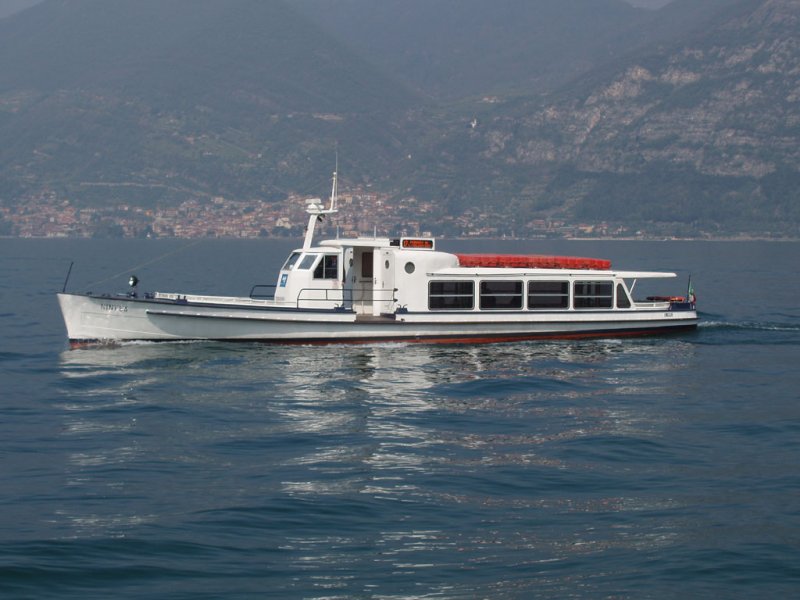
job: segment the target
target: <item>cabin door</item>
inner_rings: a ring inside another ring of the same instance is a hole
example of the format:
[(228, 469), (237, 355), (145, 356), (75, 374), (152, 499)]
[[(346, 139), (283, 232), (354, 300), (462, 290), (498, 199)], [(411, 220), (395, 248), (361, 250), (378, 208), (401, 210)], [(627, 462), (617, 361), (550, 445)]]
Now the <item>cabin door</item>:
[(352, 286), (353, 307), (356, 313), (361, 314), (373, 314), (374, 295), (373, 291), (376, 283), (374, 264), (374, 253), (371, 249), (367, 250), (358, 248), (353, 248), (353, 266), (350, 272), (350, 280), (349, 282)]

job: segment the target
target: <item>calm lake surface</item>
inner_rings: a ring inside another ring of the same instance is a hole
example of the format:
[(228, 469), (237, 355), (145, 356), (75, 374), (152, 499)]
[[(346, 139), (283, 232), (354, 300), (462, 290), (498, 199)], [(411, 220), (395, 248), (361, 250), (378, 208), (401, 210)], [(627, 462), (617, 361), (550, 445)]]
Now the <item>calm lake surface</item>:
[(749, 242), (439, 242), (443, 250), (550, 253), (610, 258), (618, 268), (676, 271), (663, 293), (683, 294), (691, 272), (703, 324), (696, 333), (660, 338), (440, 346), (407, 344), (301, 347), (208, 343), (132, 344), (69, 351), (55, 298), (74, 259), (69, 290), (124, 291), (131, 271), (141, 279), (140, 290), (247, 294), (254, 283), (273, 283), (283, 258), (298, 241), (101, 241), (4, 239), (0, 249), (0, 598), (601, 598), (796, 597), (800, 592), (800, 243)]

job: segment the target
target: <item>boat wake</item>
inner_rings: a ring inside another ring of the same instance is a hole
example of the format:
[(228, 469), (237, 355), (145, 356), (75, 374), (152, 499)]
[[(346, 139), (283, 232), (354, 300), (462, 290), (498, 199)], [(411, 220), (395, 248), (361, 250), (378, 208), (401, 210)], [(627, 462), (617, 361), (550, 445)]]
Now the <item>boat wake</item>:
[(726, 321), (704, 321), (698, 324), (698, 328), (702, 330), (729, 331), (766, 331), (781, 332), (800, 333), (800, 325), (795, 325), (783, 323), (758, 322), (752, 321), (730, 322)]
[(711, 321), (704, 321), (699, 324), (697, 343), (703, 345), (717, 345), (760, 346), (765, 344), (776, 346), (795, 346), (800, 345), (800, 325), (791, 323), (768, 321), (735, 321), (713, 320)]

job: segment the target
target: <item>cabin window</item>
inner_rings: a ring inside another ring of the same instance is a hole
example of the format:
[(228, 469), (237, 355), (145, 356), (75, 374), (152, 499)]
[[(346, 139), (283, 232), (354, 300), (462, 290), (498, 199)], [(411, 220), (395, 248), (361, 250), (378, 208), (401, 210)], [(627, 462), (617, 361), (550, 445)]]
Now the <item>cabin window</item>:
[(629, 298), (626, 292), (625, 287), (622, 283), (618, 283), (616, 290), (616, 304), (617, 308), (624, 309), (631, 308), (631, 303)]
[(338, 255), (328, 255), (327, 253), (319, 263), (314, 271), (314, 279), (338, 279)]
[(301, 253), (297, 252), (293, 252), (286, 261), (281, 270), (287, 270), (285, 271), (291, 270), (301, 255)]
[(566, 281), (528, 281), (528, 308), (532, 310), (567, 309), (569, 306), (569, 283)]
[(480, 284), (480, 308), (483, 310), (513, 310), (522, 308), (522, 291), (523, 287), (521, 281), (482, 281)]
[(577, 309), (611, 308), (613, 304), (613, 282), (609, 281), (576, 281), (574, 284), (574, 307)]
[(319, 257), (319, 255), (313, 254), (306, 254), (302, 259), (299, 264), (297, 268), (299, 270), (306, 270), (311, 269), (314, 264)]
[(471, 310), (474, 306), (474, 282), (470, 281), (434, 281), (429, 283), (429, 310)]

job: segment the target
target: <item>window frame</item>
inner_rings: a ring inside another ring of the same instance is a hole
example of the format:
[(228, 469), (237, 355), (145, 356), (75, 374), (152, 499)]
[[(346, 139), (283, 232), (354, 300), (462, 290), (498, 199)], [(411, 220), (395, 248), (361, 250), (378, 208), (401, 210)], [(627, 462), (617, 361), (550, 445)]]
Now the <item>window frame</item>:
[[(534, 311), (563, 310), (569, 310), (570, 306), (570, 282), (567, 280), (542, 280), (532, 279), (527, 281), (527, 309)], [(558, 293), (554, 291), (538, 292), (533, 292), (532, 287), (536, 284), (558, 284), (564, 292)], [(561, 298), (559, 305), (544, 305), (534, 306), (533, 298), (548, 298), (552, 299)]]
[[(306, 253), (302, 258), (297, 264), (296, 270), (310, 270), (315, 267), (320, 254), (316, 254)], [(307, 267), (303, 265), (310, 259), (310, 263)]]
[[(616, 293), (615, 304), (615, 308), (622, 310), (627, 310), (633, 308), (633, 303), (627, 292), (626, 287), (621, 281), (618, 281), (615, 288)], [(625, 298), (623, 302), (621, 302), (621, 298)]]
[[(576, 310), (610, 310), (614, 308), (614, 281), (597, 279), (595, 280), (585, 279), (587, 280), (575, 280), (572, 287), (573, 307)], [(608, 293), (600, 293), (594, 289), (599, 286), (608, 287)], [(590, 291), (579, 293), (578, 286), (591, 286)]]
[[(322, 258), (316, 266), (313, 275), (313, 279), (320, 280), (338, 280), (339, 276), (338, 268), (339, 262), (339, 254), (322, 254)], [(333, 261), (333, 266), (329, 263)], [(328, 259), (334, 259), (331, 261)]]
[(283, 265), (280, 271), (291, 271), (297, 263), (299, 259), (302, 255), (302, 252), (292, 252)]
[[(472, 280), (433, 280), (428, 282), (428, 311), (470, 311), (475, 309), (475, 282)], [(446, 297), (452, 299), (459, 298), (468, 299), (469, 305), (464, 304), (463, 306), (455, 305), (448, 305), (443, 302)], [(449, 284), (457, 287), (452, 293), (448, 293), (443, 289), (434, 294), (434, 286), (445, 286)], [(459, 290), (459, 286), (469, 286), (470, 290), (469, 292)], [(436, 306), (439, 302), (443, 303), (439, 306)], [(436, 298), (437, 302), (432, 301)]]
[[(479, 281), (479, 304), (480, 310), (497, 311), (519, 311), (523, 309), (524, 305), (523, 284), (523, 280), (503, 280), (488, 279)], [(515, 287), (515, 291), (511, 292), (500, 289), (495, 291), (485, 291), (486, 288), (497, 284), (502, 285), (512, 284)], [(498, 299), (514, 299), (518, 300), (512, 305), (497, 305)], [(495, 306), (490, 305), (489, 299), (494, 299)]]

